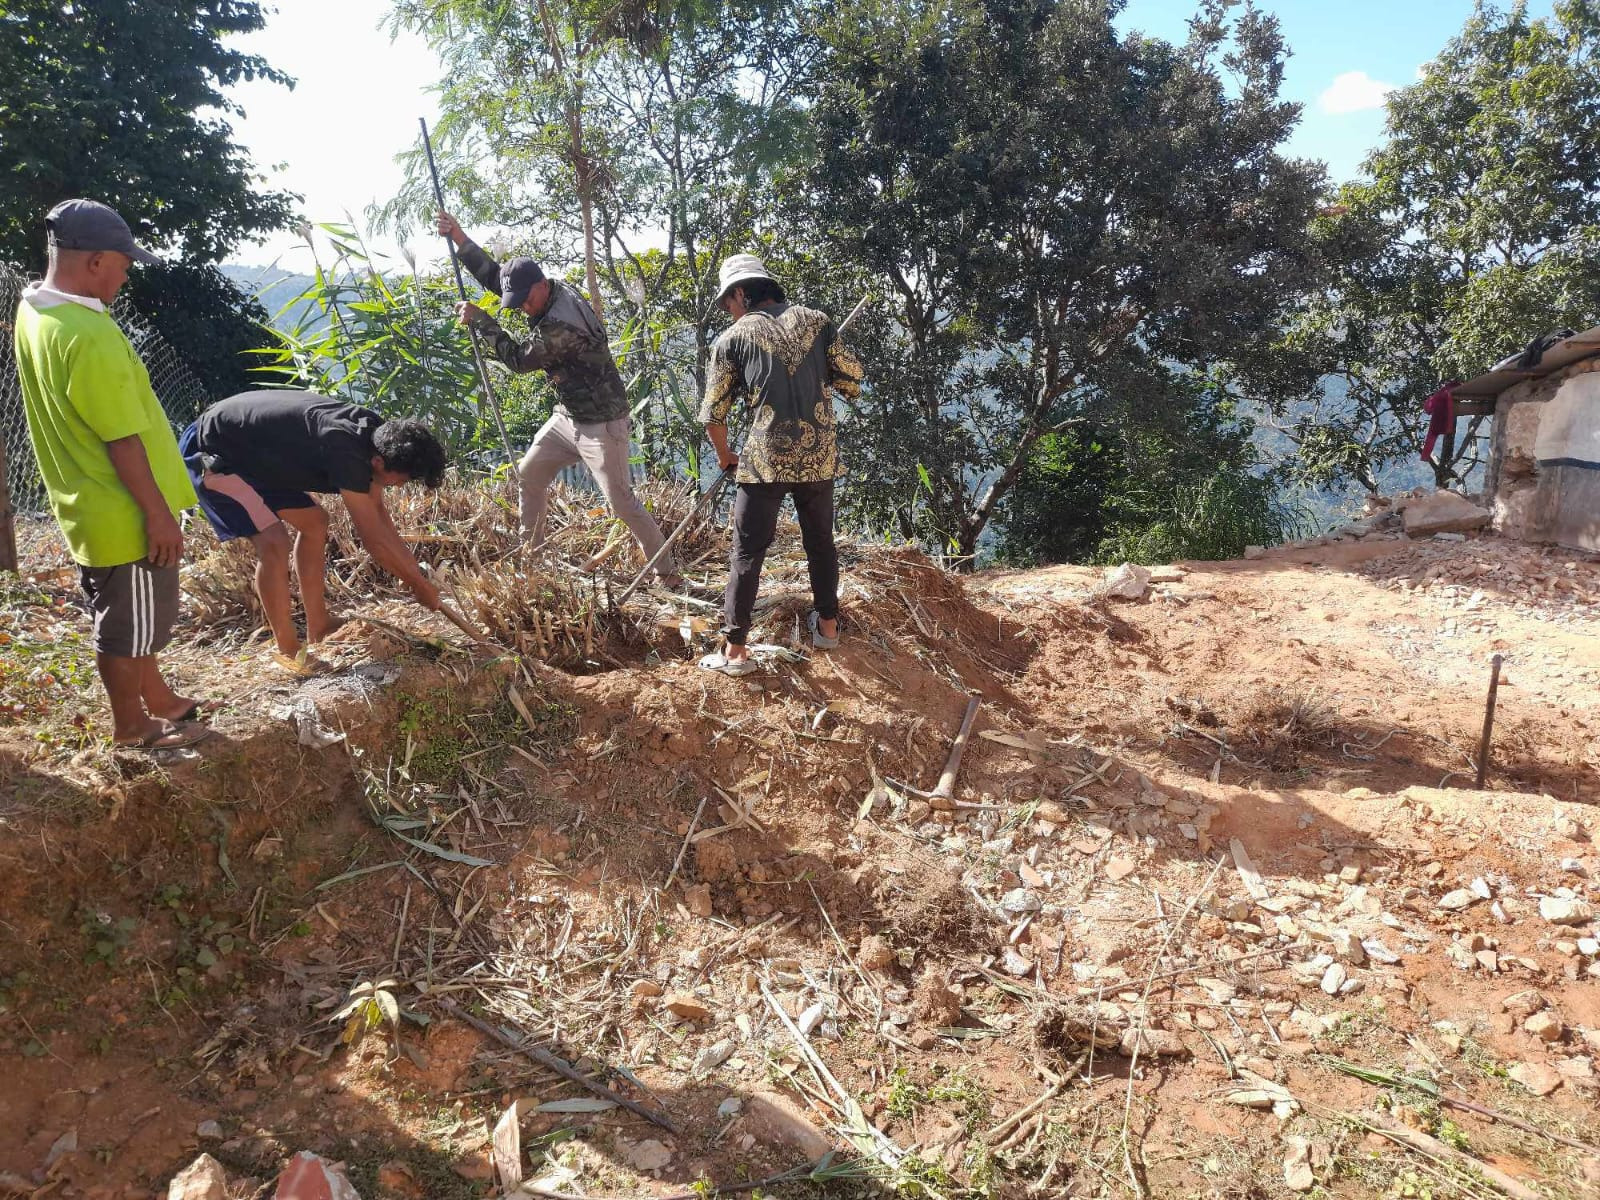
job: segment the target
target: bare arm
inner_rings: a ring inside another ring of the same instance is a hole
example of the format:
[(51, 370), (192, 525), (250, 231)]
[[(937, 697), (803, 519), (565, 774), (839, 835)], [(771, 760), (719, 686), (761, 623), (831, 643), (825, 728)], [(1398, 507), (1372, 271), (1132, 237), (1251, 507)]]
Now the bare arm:
[(370, 493), (343, 489), (341, 493), (359, 538), (376, 562), (401, 581), (412, 593), (417, 602), (430, 609), (438, 609), (440, 602), (438, 590), (423, 572), (412, 553), (400, 537), (383, 503), (380, 489), (375, 487)]
[(183, 548), (182, 530), (154, 478), (143, 443), (138, 434), (106, 442), (107, 455), (120, 481), (133, 497), (145, 518), (148, 560), (156, 566), (174, 566), (181, 560)]
[(717, 454), (719, 463), (724, 470), (737, 466), (739, 457), (731, 451), (728, 443), (726, 421), (737, 395), (742, 389), (743, 380), (726, 339), (717, 339), (708, 360), (705, 393), (698, 415)]
[(726, 425), (721, 423), (708, 423), (705, 427), (707, 435), (717, 455), (719, 465), (725, 470), (738, 466), (738, 456), (730, 450)]

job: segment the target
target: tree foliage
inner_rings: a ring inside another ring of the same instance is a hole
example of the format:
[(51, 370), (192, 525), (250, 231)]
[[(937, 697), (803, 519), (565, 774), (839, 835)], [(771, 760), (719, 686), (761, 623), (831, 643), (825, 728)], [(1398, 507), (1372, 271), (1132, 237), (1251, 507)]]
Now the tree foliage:
[[(1551, 328), (1592, 326), (1600, 309), (1600, 9), (1588, 0), (1557, 0), (1550, 18), (1530, 18), (1525, 2), (1503, 12), (1483, 2), (1414, 83), (1388, 97), (1387, 141), (1363, 164), (1367, 178), (1342, 186), (1316, 227), (1331, 274), (1291, 332), (1267, 391), (1299, 448), (1299, 474), (1315, 484), (1351, 478), (1374, 490), (1385, 465), (1416, 456), (1427, 422), (1420, 402), (1444, 380), (1472, 378)], [(1478, 416), (1435, 457), (1435, 476), (1440, 486), (1466, 478), (1477, 461)]]
[(1254, 423), (1243, 417), (1218, 381), (1182, 375), (1168, 379), (1163, 403), (1142, 410), (1136, 418), (1098, 427), (1085, 423), (1041, 438), (996, 520), (999, 558), (1023, 565), (1055, 561), (1152, 562), (1240, 557), (1248, 545), (1270, 545), (1309, 532), (1309, 516), (1283, 501), (1276, 480), (1263, 469), (1253, 438)]
[(273, 341), (266, 328), (268, 314), (256, 299), (244, 293), (214, 266), (185, 263), (165, 263), (158, 267), (145, 267), (131, 273), (124, 291), (141, 316), (179, 352), (213, 400), (262, 386), (254, 370), (259, 364), (254, 352)]
[(5, 170), (0, 179), (0, 256), (40, 268), (45, 252), (43, 217), (56, 202), (74, 196), (109, 199), (141, 238), (196, 263), (215, 262), (247, 236), (283, 227), (295, 196), (262, 190), (245, 152), (233, 140), (226, 116), (240, 112), (222, 89), (241, 80), (266, 78), (292, 87), (292, 81), (259, 58), (225, 46), (224, 39), (263, 27), (262, 6), (246, 0), (103, 0), (65, 5), (55, 0), (8, 0), (0, 8), (0, 143), (5, 149)]
[[(362, 404), (392, 416), (406, 415), (424, 420), (456, 456), (478, 457), (486, 466), (503, 457), (493, 417), (479, 407), (484, 404), (468, 343), (455, 323), (453, 282), (440, 275), (425, 280), (414, 268), (406, 275), (378, 257), (353, 228), (335, 223), (302, 229), (315, 261), (315, 272), (306, 290), (283, 305), (284, 324), (274, 331), (274, 345), (257, 352), (257, 386), (299, 387)], [(321, 232), (331, 249), (332, 259), (324, 265), (313, 233)], [(493, 310), (494, 298), (477, 297), (480, 303)]]
[(863, 0), (838, 11), (825, 28), (825, 51), (814, 75), (812, 145), (783, 188), (795, 221), (833, 261), (855, 264), (884, 282), (892, 323), (872, 352), (870, 410), (847, 428), (885, 473), (874, 481), (906, 533), (931, 535), (965, 560), (1044, 439), (1089, 419), (1097, 429), (1122, 423), (1174, 394), (1165, 384), (1173, 363), (1193, 371), (1265, 348), (1285, 304), (1302, 288), (1313, 257), (1308, 228), (1321, 170), (1278, 154), (1299, 113), (1278, 95), (1285, 52), (1274, 20), (1246, 5), (1230, 20), (1222, 3), (1206, 4), (1182, 46), (1114, 30), (1117, 5), (1077, 0), (969, 0), (964, 4)]
[[(436, 141), (448, 202), (463, 221), (511, 227), (511, 245), (562, 271), (582, 266), (633, 390), (673, 399), (643, 412), (639, 431), (649, 459), (682, 461), (707, 351), (721, 317), (713, 306), (717, 264), (725, 255), (749, 248), (768, 204), (767, 180), (792, 149), (798, 124), (797, 90), (813, 45), (803, 32), (812, 5), (766, 0), (688, 0), (618, 5), (586, 0), (548, 0), (532, 5), (500, 0), (396, 0), (394, 22), (424, 35), (445, 64)], [(378, 215), (384, 225), (414, 229), (435, 203), (421, 150), (407, 158), (408, 178), (402, 193)]]

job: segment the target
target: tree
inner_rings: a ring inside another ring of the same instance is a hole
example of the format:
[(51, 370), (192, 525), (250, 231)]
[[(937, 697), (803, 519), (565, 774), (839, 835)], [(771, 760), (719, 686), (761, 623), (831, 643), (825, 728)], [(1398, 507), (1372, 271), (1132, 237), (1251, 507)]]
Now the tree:
[[(1551, 18), (1530, 19), (1524, 2), (1503, 13), (1482, 3), (1414, 83), (1389, 97), (1386, 142), (1363, 164), (1367, 178), (1343, 185), (1316, 227), (1331, 274), (1284, 342), (1274, 378), (1257, 388), (1271, 396), (1287, 433), (1298, 443), (1296, 470), (1314, 484), (1350, 478), (1375, 491), (1385, 466), (1417, 456), (1428, 420), (1420, 404), (1443, 380), (1472, 378), (1550, 329), (1592, 326), (1600, 310), (1600, 9), (1590, 0), (1557, 0)], [(1440, 487), (1467, 479), (1478, 460), (1479, 416), (1437, 450), (1433, 473)]]
[(1284, 50), (1275, 21), (1246, 4), (1230, 22), (1225, 2), (1206, 3), (1182, 47), (1114, 30), (1118, 4), (1076, 0), (971, 0), (961, 3), (860, 0), (829, 21), (812, 97), (812, 150), (784, 187), (795, 219), (832, 260), (859, 264), (884, 283), (894, 319), (869, 366), (872, 388), (846, 436), (869, 447), (883, 472), (870, 481), (905, 531), (912, 524), (966, 562), (1042, 440), (1089, 419), (1101, 429), (1168, 397), (1147, 387), (1175, 366), (1196, 373), (1269, 344), (1285, 305), (1304, 288), (1314, 263), (1308, 225), (1321, 179), (1320, 168), (1279, 155), (1299, 110), (1279, 98)]
[[(689, 433), (707, 351), (721, 317), (712, 304), (720, 258), (753, 245), (770, 196), (770, 173), (790, 154), (798, 127), (798, 87), (815, 45), (803, 32), (812, 5), (766, 0), (668, 0), (619, 6), (584, 0), (549, 0), (532, 5), (499, 0), (396, 0), (394, 22), (424, 35), (446, 63), (436, 147), (450, 203), (464, 220), (515, 226), (517, 247), (561, 271), (581, 267), (594, 302), (609, 318), (613, 346), (636, 397), (656, 396), (637, 428), (648, 458), (673, 463), (694, 455)], [(435, 204), (421, 151), (409, 156), (407, 181), (400, 195), (377, 215), (383, 225), (410, 228)]]
[(242, 239), (286, 225), (295, 196), (262, 190), (245, 152), (234, 142), (226, 116), (240, 111), (222, 89), (238, 81), (263, 77), (292, 87), (292, 81), (257, 57), (226, 47), (223, 39), (263, 27), (261, 6), (245, 0), (103, 0), (65, 5), (54, 0), (8, 0), (0, 9), (0, 134), (8, 162), (0, 186), (0, 257), (40, 268), (45, 256), (43, 217), (56, 202), (74, 196), (111, 199), (138, 237), (198, 264), (217, 261)]
[(1307, 515), (1282, 502), (1277, 481), (1262, 468), (1252, 422), (1241, 415), (1220, 379), (1202, 379), (1187, 373), (1149, 381), (1149, 390), (1163, 401), (1101, 428), (1085, 423), (1042, 438), (996, 519), (1000, 558), (1026, 565), (1049, 561), (1168, 562), (1180, 559), (1238, 558), (1249, 545), (1270, 545), (1302, 534), (1310, 526)]
[(255, 370), (260, 365), (253, 353), (273, 341), (266, 329), (269, 315), (258, 301), (231, 282), (214, 266), (180, 262), (148, 267), (132, 272), (123, 292), (141, 316), (177, 350), (213, 400), (264, 386)]

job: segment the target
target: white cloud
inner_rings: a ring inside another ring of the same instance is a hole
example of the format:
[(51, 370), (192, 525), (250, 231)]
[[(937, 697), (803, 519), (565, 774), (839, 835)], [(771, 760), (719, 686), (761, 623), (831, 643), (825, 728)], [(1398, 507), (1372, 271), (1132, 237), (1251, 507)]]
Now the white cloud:
[(1344, 114), (1380, 108), (1384, 105), (1388, 93), (1394, 89), (1395, 85), (1379, 81), (1358, 70), (1339, 74), (1318, 98), (1319, 108), (1327, 114)]

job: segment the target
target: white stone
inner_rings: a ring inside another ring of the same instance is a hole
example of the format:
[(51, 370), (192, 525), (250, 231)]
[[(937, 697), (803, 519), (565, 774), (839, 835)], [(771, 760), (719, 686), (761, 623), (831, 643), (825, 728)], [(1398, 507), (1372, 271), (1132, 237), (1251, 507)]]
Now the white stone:
[(1588, 924), (1593, 918), (1593, 909), (1589, 904), (1581, 900), (1546, 896), (1539, 901), (1540, 917), (1553, 924), (1573, 926)]
[(1151, 580), (1151, 571), (1147, 568), (1129, 563), (1124, 563), (1108, 573), (1103, 591), (1106, 596), (1132, 600), (1142, 599), (1148, 592)]
[(1019, 887), (1007, 893), (1000, 902), (1000, 908), (1010, 916), (1021, 916), (1038, 912), (1042, 907), (1042, 902), (1038, 896), (1025, 888)]
[(1437, 903), (1438, 908), (1448, 911), (1460, 911), (1477, 902), (1479, 898), (1471, 891), (1467, 889), (1457, 889), (1445, 894)]
[(639, 1171), (649, 1171), (662, 1169), (671, 1162), (673, 1155), (671, 1150), (663, 1143), (655, 1139), (646, 1139), (636, 1143), (621, 1142), (622, 1156), (629, 1166)]
[(1545, 1064), (1517, 1062), (1511, 1065), (1508, 1070), (1508, 1076), (1537, 1096), (1546, 1096), (1561, 1086), (1562, 1076), (1553, 1068)]
[(1392, 965), (1401, 961), (1401, 956), (1376, 937), (1369, 937), (1361, 942), (1363, 949), (1372, 961), (1388, 965)]
[(697, 1058), (693, 1068), (695, 1074), (704, 1074), (719, 1067), (731, 1057), (735, 1049), (735, 1043), (730, 1039), (722, 1039), (705, 1048)]
[(1335, 932), (1333, 936), (1333, 943), (1335, 950), (1345, 961), (1358, 966), (1363, 965), (1367, 959), (1366, 951), (1360, 939), (1350, 930), (1342, 929)]
[(1291, 1191), (1299, 1193), (1308, 1192), (1315, 1186), (1315, 1179), (1312, 1167), (1309, 1141), (1300, 1137), (1291, 1137), (1286, 1139), (1287, 1149), (1283, 1164), (1285, 1186)]
[(172, 1180), (168, 1190), (168, 1200), (227, 1200), (227, 1183), (226, 1174), (221, 1164), (209, 1154), (202, 1154)]
[(1439, 491), (1411, 501), (1406, 506), (1403, 516), (1404, 531), (1411, 538), (1421, 538), (1444, 532), (1457, 532), (1478, 529), (1489, 523), (1491, 516), (1489, 511), (1452, 492)]

